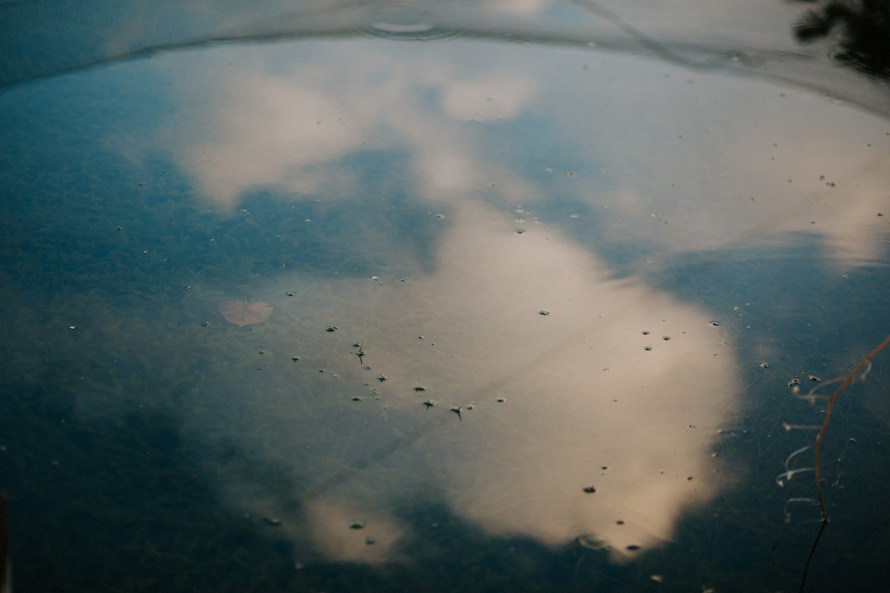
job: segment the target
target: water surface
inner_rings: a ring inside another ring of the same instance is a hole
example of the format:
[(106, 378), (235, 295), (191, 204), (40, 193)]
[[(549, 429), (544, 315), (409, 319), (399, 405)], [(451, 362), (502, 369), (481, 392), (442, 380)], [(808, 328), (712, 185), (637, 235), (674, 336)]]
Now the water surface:
[[(812, 472), (777, 485), (788, 454), (812, 441), (814, 431), (784, 430), (783, 424), (821, 425), (824, 408), (791, 397), (795, 378), (805, 389), (849, 372), (886, 334), (890, 130), (884, 82), (793, 38), (801, 7), (763, 2), (744, 10), (680, 3), (657, 13), (637, 4), (535, 2), (446, 7), (416, 3), (319, 3), (282, 7), (270, 1), (245, 14), (224, 6), (96, 7), (112, 28), (88, 16), (64, 20), (38, 3), (9, 4), (5, 29), (21, 21), (49, 26), (56, 52), (38, 50), (31, 39), (6, 35), (22, 57), (5, 63), (0, 103), (3, 335), (0, 484), (6, 494), (16, 589), (92, 590), (630, 590), (797, 591), (820, 523)], [(810, 565), (805, 590), (869, 589), (886, 577), (886, 482), (877, 469), (887, 464), (886, 354), (877, 356), (868, 378), (839, 396), (823, 441), (823, 489), (831, 519)]]

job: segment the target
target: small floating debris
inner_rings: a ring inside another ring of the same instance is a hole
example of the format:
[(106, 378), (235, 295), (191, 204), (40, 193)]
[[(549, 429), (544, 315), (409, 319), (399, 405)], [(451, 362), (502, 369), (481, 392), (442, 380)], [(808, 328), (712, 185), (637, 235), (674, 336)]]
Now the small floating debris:
[(354, 396), (350, 399), (355, 402), (362, 401), (362, 397), (360, 396)]
[(632, 545), (627, 545), (626, 548), (629, 551), (636, 551), (640, 549), (640, 546), (635, 544), (630, 544)]
[(547, 316), (550, 315), (550, 311), (548, 310), (543, 309), (538, 311), (539, 315), (543, 316)]
[(671, 339), (671, 337), (666, 335), (661, 338), (665, 341), (670, 341)]
[(596, 492), (596, 488), (593, 486), (588, 486), (583, 488), (583, 492), (590, 494), (594, 493)]
[(205, 321), (201, 323), (202, 327), (208, 327), (210, 324), (210, 322), (206, 321)]
[(249, 302), (245, 300), (227, 300), (218, 304), (219, 311), (226, 321), (240, 327), (264, 323), (272, 312), (274, 307), (264, 302)]
[(644, 350), (648, 351), (651, 351), (653, 348), (650, 346), (646, 346), (645, 345)]
[(282, 524), (282, 522), (280, 519), (272, 517), (265, 517), (264, 519), (267, 524), (274, 526), (278, 526)]
[(424, 386), (420, 385), (417, 385), (413, 388), (415, 392), (422, 392), (426, 391), (426, 388)]
[(721, 325), (719, 321), (711, 321), (710, 324), (711, 326), (718, 327)]
[(769, 368), (769, 364), (766, 362), (761, 362), (760, 365), (761, 368), (765, 369)]
[(787, 387), (792, 387), (799, 386), (800, 384), (799, 379), (795, 378), (792, 378), (787, 385), (789, 386)]
[(326, 333), (327, 332), (332, 333), (338, 330), (338, 327), (334, 325), (332, 325), (325, 328)]
[(297, 296), (295, 295), (297, 294), (293, 291), (286, 291), (286, 296), (291, 297)]
[(67, 328), (71, 331), (75, 331), (77, 328), (77, 326), (75, 325), (71, 325)]
[(821, 382), (821, 378), (818, 377), (813, 375), (808, 375), (808, 380), (809, 380), (813, 382)]
[(383, 374), (379, 374), (376, 379), (380, 382), (386, 381), (388, 379)]
[(496, 397), (496, 402), (499, 403), (503, 403), (507, 400), (503, 397), (498, 397), (497, 399)]
[(349, 528), (352, 529), (356, 530), (363, 529), (365, 525), (363, 521), (359, 520), (351, 520), (349, 523)]
[(371, 536), (369, 536), (365, 538), (365, 544), (368, 545), (374, 545), (376, 542), (375, 538)]
[(291, 357), (291, 359), (293, 362), (297, 362), (301, 359), (300, 356), (296, 355), (295, 355)]

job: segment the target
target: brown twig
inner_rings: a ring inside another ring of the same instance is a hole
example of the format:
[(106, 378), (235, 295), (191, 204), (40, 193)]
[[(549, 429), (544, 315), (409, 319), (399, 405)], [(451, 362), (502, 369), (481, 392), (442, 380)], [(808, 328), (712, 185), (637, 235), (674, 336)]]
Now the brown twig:
[(824, 504), (821, 486), (820, 455), (820, 445), (828, 424), (833, 405), (839, 394), (848, 386), (852, 384), (860, 373), (876, 355), (890, 343), (890, 334), (882, 342), (863, 358), (856, 368), (847, 376), (834, 392), (828, 402), (825, 413), (823, 422), (818, 434), (815, 439), (813, 448), (815, 461), (814, 469), (816, 484), (818, 504), (821, 512), (823, 524), (828, 522), (828, 515)]

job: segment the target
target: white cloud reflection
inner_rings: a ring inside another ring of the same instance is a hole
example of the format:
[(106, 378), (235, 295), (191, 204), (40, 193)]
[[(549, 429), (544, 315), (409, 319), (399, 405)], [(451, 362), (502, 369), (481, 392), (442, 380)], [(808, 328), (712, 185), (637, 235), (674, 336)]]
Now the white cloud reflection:
[[(225, 67), (225, 76), (200, 80), (211, 111), (186, 130), (192, 138), (174, 140), (203, 194), (229, 207), (251, 188), (270, 187), (286, 192), (346, 198), (358, 192), (357, 181), (339, 159), (359, 151), (396, 150), (412, 157), (403, 177), (423, 199), (454, 201), (456, 192), (481, 191), (495, 183), (507, 203), (524, 204), (569, 198), (588, 205), (595, 212), (605, 207), (612, 213), (597, 220), (604, 241), (653, 244), (660, 256), (743, 245), (756, 235), (761, 242), (782, 243), (790, 232), (823, 236), (838, 261), (873, 260), (881, 243), (873, 218), (885, 209), (890, 178), (890, 128), (886, 121), (799, 90), (717, 73), (707, 75), (645, 60), (560, 49), (541, 50), (451, 42), (447, 53), (427, 46), (354, 42), (350, 44), (322, 43), (305, 53), (286, 48), (239, 49), (240, 67)], [(510, 122), (533, 122), (541, 140), (518, 136)], [(541, 174), (547, 168), (556, 176), (574, 173), (571, 185), (555, 188)], [(640, 224), (648, 216), (664, 226)]]
[[(283, 339), (263, 342), (270, 352), (286, 352), (298, 334), (304, 350), (311, 352), (307, 375), (281, 396), (264, 394), (262, 406), (242, 395), (251, 386), (218, 386), (213, 390), (220, 406), (238, 418), (241, 445), (252, 451), (299, 451), (310, 445), (330, 461), (311, 470), (309, 490), (294, 490), (304, 509), (298, 517), (288, 513), (289, 502), (256, 495), (257, 484), (228, 472), (220, 473), (231, 503), (261, 515), (287, 518), (294, 535), (311, 532), (323, 551), (341, 560), (391, 561), (403, 545), (417, 545), (416, 535), (386, 511), (394, 505), (429, 499), (444, 501), (455, 515), (478, 524), (491, 534), (531, 536), (548, 545), (562, 545), (578, 537), (610, 546), (616, 559), (633, 553), (628, 546), (647, 548), (668, 539), (681, 512), (709, 500), (725, 482), (709, 449), (719, 426), (731, 416), (737, 388), (733, 353), (705, 313), (631, 279), (610, 279), (609, 272), (594, 256), (541, 225), (521, 234), (496, 210), (460, 203), (441, 242), (435, 271), (400, 282), (395, 278), (320, 281), (298, 276), (281, 279), (267, 292), (282, 295), (284, 286), (306, 286), (298, 297), (283, 297), (277, 308), (300, 312)], [(341, 443), (326, 453), (322, 431), (284, 412), (300, 394), (328, 393), (328, 411), (312, 421), (339, 427)], [(422, 427), (417, 439), (367, 465), (359, 461), (403, 438), (405, 426)], [(352, 340), (360, 340), (370, 369), (362, 370), (351, 349)], [(317, 487), (344, 470), (347, 477), (322, 488)], [(347, 527), (352, 519), (366, 523), (360, 533)], [(204, 415), (196, 423), (218, 424), (218, 419)], [(321, 329), (333, 322), (339, 329), (332, 334)], [(372, 537), (382, 545), (367, 546), (365, 537)], [(435, 407), (424, 409), (424, 400), (435, 400)], [(461, 405), (461, 419), (450, 409)]]
[[(449, 207), (433, 270), (406, 281), (284, 279), (267, 290), (281, 295), (285, 286), (307, 286), (294, 327), (311, 351), (327, 351), (329, 336), (305, 332), (336, 322), (341, 334), (363, 342), (372, 371), (359, 370), (354, 358), (332, 370), (348, 392), (385, 373), (389, 380), (375, 386), (374, 399), (401, 428), (443, 418), (397, 454), (349, 474), (346, 481), (302, 500), (302, 514), (287, 527), (295, 538), (310, 534), (324, 553), (343, 560), (381, 562), (396, 558), (399, 548), (417, 538), (388, 509), (426, 486), (457, 515), (494, 534), (528, 535), (555, 546), (578, 537), (610, 545), (616, 558), (668, 539), (683, 509), (708, 501), (726, 483), (709, 451), (717, 428), (735, 413), (737, 383), (733, 353), (705, 311), (650, 288), (638, 278), (613, 279), (606, 264), (547, 224), (510, 222), (517, 203), (546, 207), (552, 188), (543, 172), (564, 178), (572, 161), (572, 186), (560, 185), (565, 195), (596, 212), (609, 208), (601, 243), (647, 241), (659, 256), (768, 240), (779, 244), (787, 232), (821, 233), (845, 259), (873, 258), (878, 235), (862, 231), (886, 202), (888, 143), (873, 117), (792, 91), (717, 74), (706, 76), (640, 60), (555, 49), (482, 46), (478, 44), (388, 45), (369, 41), (253, 49), (250, 67), (235, 67), (204, 89), (207, 113), (173, 147), (205, 197), (231, 207), (253, 188), (270, 187), (300, 199), (353, 199), (360, 182), (340, 159), (360, 151), (395, 150), (409, 156), (408, 170), (391, 173), (419, 199)], [(269, 440), (284, 451), (312, 445), (317, 434), (278, 417), (287, 400), (274, 400), (241, 416), (243, 445), (260, 451)], [(329, 454), (337, 461), (312, 469), (307, 481), (321, 483), (343, 466), (399, 437), (371, 430), (362, 446)], [(226, 475), (230, 503), (267, 515), (287, 513), (286, 503), (257, 503), (235, 478)], [(535, 139), (516, 133), (509, 122), (535, 121), (544, 145), (566, 148), (537, 154)], [(238, 389), (220, 386), (231, 407), (240, 408)], [(346, 529), (349, 516), (368, 521), (364, 530)], [(439, 403), (428, 411), (419, 404), (428, 397)], [(528, 150), (540, 166), (528, 170)], [(463, 405), (462, 421), (448, 410)], [(492, 185), (502, 201), (492, 206)]]

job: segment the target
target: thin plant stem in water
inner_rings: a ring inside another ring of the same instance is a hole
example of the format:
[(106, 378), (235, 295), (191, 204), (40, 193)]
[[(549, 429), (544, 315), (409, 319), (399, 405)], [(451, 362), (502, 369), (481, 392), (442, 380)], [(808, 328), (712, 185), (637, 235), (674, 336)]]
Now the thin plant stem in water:
[[(819, 430), (813, 443), (793, 451), (785, 460), (785, 471), (776, 478), (778, 486), (784, 486), (785, 481), (790, 481), (796, 474), (810, 471), (814, 472), (817, 498), (803, 497), (796, 497), (786, 500), (785, 509), (785, 522), (790, 524), (791, 512), (798, 504), (814, 504), (818, 506), (821, 514), (820, 526), (805, 563), (799, 589), (799, 593), (804, 591), (811, 563), (829, 520), (823, 497), (821, 483), (821, 444), (826, 431), (834, 404), (842, 391), (857, 380), (864, 381), (871, 368), (871, 360), (890, 343), (890, 334), (885, 339), (863, 358), (851, 373), (843, 377), (839, 377), (812, 389), (805, 395), (798, 395), (795, 390), (794, 396), (813, 404), (818, 400), (827, 400), (826, 408), (821, 426), (803, 425), (794, 425), (786, 422), (782, 424), (786, 430)], [(796, 457), (810, 449), (814, 452), (813, 467), (791, 468), (790, 464)], [(840, 383), (830, 397), (817, 393), (818, 389), (838, 382)]]
[(890, 343), (890, 334), (883, 341), (864, 357), (853, 371), (845, 377), (829, 399), (826, 408), (822, 425), (813, 443), (815, 480), (817, 492), (817, 499), (821, 514), (823, 523), (828, 522), (828, 515), (824, 503), (821, 485), (821, 478), (820, 449), (823, 437), (827, 428), (828, 424), (835, 401), (842, 391), (858, 379), (863, 382), (871, 368), (871, 360)]

